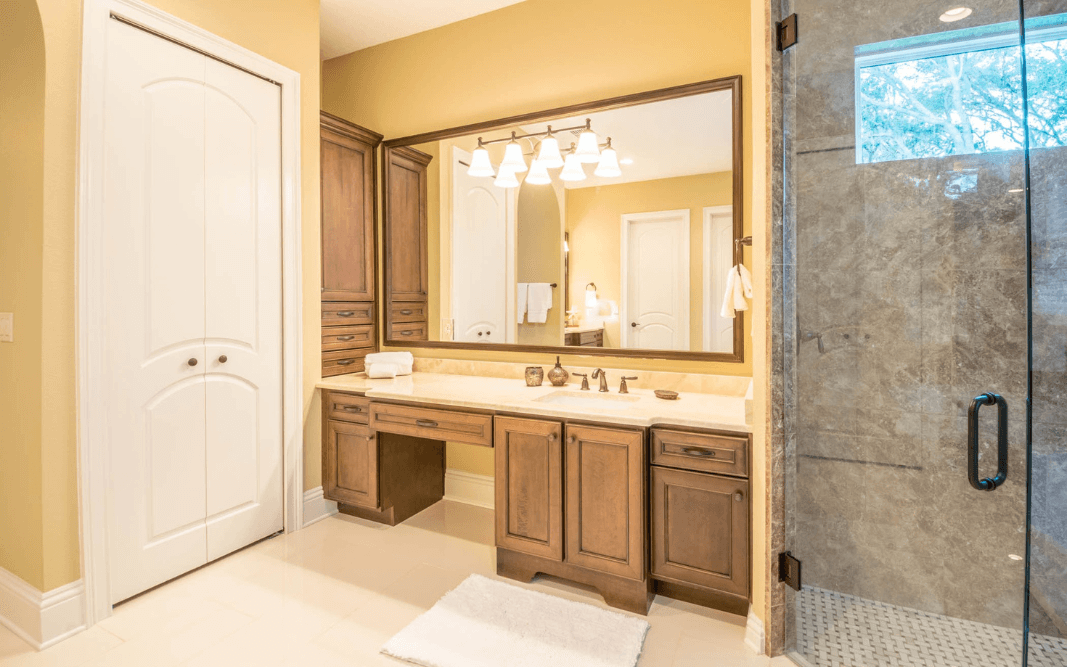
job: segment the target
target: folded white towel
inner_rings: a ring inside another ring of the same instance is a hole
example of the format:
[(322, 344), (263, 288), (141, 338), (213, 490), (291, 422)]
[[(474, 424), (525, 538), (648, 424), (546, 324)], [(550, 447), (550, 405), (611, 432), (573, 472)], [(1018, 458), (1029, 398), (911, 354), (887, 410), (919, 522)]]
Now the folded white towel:
[(365, 366), (365, 371), (368, 377), (374, 379), (395, 378), (398, 374), (398, 369), (396, 364), (390, 363), (377, 363)]
[(517, 313), (517, 323), (522, 325), (527, 309), (529, 283), (517, 283), (516, 311)]
[(528, 286), (528, 297), (527, 302), (528, 322), (533, 323), (546, 323), (548, 312), (552, 306), (552, 294), (553, 290), (551, 284), (547, 283), (530, 283)]
[(401, 351), (399, 352), (386, 352), (372, 353), (365, 356), (365, 364), (384, 363), (395, 363), (401, 365), (412, 365), (414, 357), (411, 352)]
[(746, 297), (751, 298), (753, 293), (750, 272), (742, 264), (731, 268), (727, 277), (727, 282), (722, 307), (720, 313), (723, 318), (736, 318), (736, 311), (743, 311), (748, 309)]
[(365, 363), (365, 371), (370, 375), (370, 369), (380, 366), (392, 366), (396, 368), (396, 376), (412, 375), (413, 364), (409, 363), (385, 362), (376, 362), (374, 363)]

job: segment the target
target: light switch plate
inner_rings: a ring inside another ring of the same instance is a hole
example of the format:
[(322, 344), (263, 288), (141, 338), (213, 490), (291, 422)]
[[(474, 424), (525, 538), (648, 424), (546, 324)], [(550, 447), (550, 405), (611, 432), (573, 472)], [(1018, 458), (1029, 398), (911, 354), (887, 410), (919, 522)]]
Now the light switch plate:
[(0, 313), (0, 342), (13, 342), (13, 313)]

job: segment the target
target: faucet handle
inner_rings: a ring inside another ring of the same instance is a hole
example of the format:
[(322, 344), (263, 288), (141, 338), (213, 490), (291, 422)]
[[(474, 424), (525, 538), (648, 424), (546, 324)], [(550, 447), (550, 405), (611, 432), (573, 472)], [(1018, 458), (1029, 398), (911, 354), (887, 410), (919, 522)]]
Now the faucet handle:
[(636, 380), (639, 378), (636, 376), (622, 377), (619, 392), (621, 394), (628, 394), (627, 380)]
[(587, 391), (590, 389), (588, 381), (588, 374), (572, 372), (571, 375), (574, 376), (583, 377), (582, 381), (581, 390)]

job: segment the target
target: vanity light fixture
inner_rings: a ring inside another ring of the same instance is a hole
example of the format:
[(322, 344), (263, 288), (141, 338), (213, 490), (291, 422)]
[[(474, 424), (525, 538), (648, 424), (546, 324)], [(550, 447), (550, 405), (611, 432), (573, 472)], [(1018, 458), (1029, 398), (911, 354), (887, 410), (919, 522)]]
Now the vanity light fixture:
[(519, 182), (516, 177), (515, 172), (509, 168), (507, 168), (502, 164), (498, 170), (498, 174), (494, 182), (494, 186), (506, 189), (515, 188), (519, 186)]
[(516, 133), (512, 132), (511, 141), (506, 145), (505, 150), (504, 158), (500, 166), (501, 170), (507, 169), (514, 173), (519, 173), (527, 171), (528, 167), (525, 161), (523, 149), (516, 139)]
[(597, 307), (597, 289), (595, 283), (587, 283), (585, 290), (585, 305), (587, 309), (593, 309)]
[(586, 179), (586, 175), (582, 166), (581, 161), (576, 151), (572, 151), (566, 157), (564, 167), (559, 176), (562, 181), (581, 181)]
[(607, 146), (601, 151), (601, 155), (599, 163), (593, 174), (599, 177), (617, 177), (621, 175), (617, 154), (611, 145), (611, 138), (607, 137)]
[(467, 173), (473, 177), (491, 177), (495, 175), (490, 159), (488, 150), (482, 146), (482, 143), (479, 139), (479, 146), (473, 153), (471, 163)]
[(599, 142), (596, 134), (592, 131), (590, 119), (586, 119), (586, 127), (579, 136), (577, 147), (574, 153), (578, 161), (583, 164), (591, 164), (599, 162), (600, 156)]
[(551, 179), (546, 166), (542, 163), (540, 159), (533, 159), (530, 170), (523, 182), (533, 185), (546, 185), (551, 183)]
[(559, 149), (559, 145), (558, 140), (553, 136), (551, 124), (548, 127), (548, 135), (541, 141), (541, 145), (537, 160), (546, 168), (559, 168), (564, 166), (564, 161)]
[(974, 11), (968, 7), (957, 7), (946, 11), (940, 16), (940, 21), (945, 22), (955, 22), (969, 17)]

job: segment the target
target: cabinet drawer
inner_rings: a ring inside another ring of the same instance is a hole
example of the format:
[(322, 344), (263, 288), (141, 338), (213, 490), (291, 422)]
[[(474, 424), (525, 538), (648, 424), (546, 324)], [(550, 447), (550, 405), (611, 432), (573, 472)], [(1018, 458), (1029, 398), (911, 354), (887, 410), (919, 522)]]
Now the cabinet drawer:
[(327, 392), (326, 397), (328, 418), (333, 419), (364, 424), (368, 424), (370, 415), (370, 400), (358, 395), (333, 392)]
[(322, 352), (375, 347), (376, 342), (375, 329), (374, 325), (362, 325), (358, 326), (346, 326), (328, 327), (322, 329)]
[(581, 332), (579, 335), (579, 346), (599, 346), (603, 338), (603, 333), (602, 329), (597, 331), (587, 332)]
[(322, 326), (353, 325), (368, 325), (374, 323), (374, 302), (322, 302)]
[(328, 499), (347, 504), (374, 509), (379, 507), (379, 460), (377, 439), (372, 431), (365, 426), (331, 420), (327, 420), (325, 433), (323, 467), (324, 496)]
[(748, 447), (749, 441), (747, 437), (695, 433), (665, 429), (653, 429), (651, 441), (652, 452), (651, 464), (698, 471), (748, 477)]
[(346, 350), (324, 353), (322, 357), (322, 374), (324, 378), (336, 375), (360, 372), (364, 370), (364, 357), (371, 350), (369, 348), (360, 350)]
[(430, 439), (486, 446), (492, 446), (492, 415), (476, 414), (372, 402), (370, 426), (373, 430)]
[(689, 584), (748, 598), (750, 585), (750, 515), (749, 484), (746, 480), (652, 466), (651, 472), (652, 575), (656, 578), (683, 584)]
[(390, 339), (398, 341), (415, 340), (428, 340), (426, 322), (414, 322), (410, 323), (395, 323), (390, 326)]
[(390, 306), (389, 312), (390, 316), (389, 323), (402, 323), (411, 322), (424, 323), (428, 321), (428, 308), (426, 303), (422, 302), (393, 302)]

